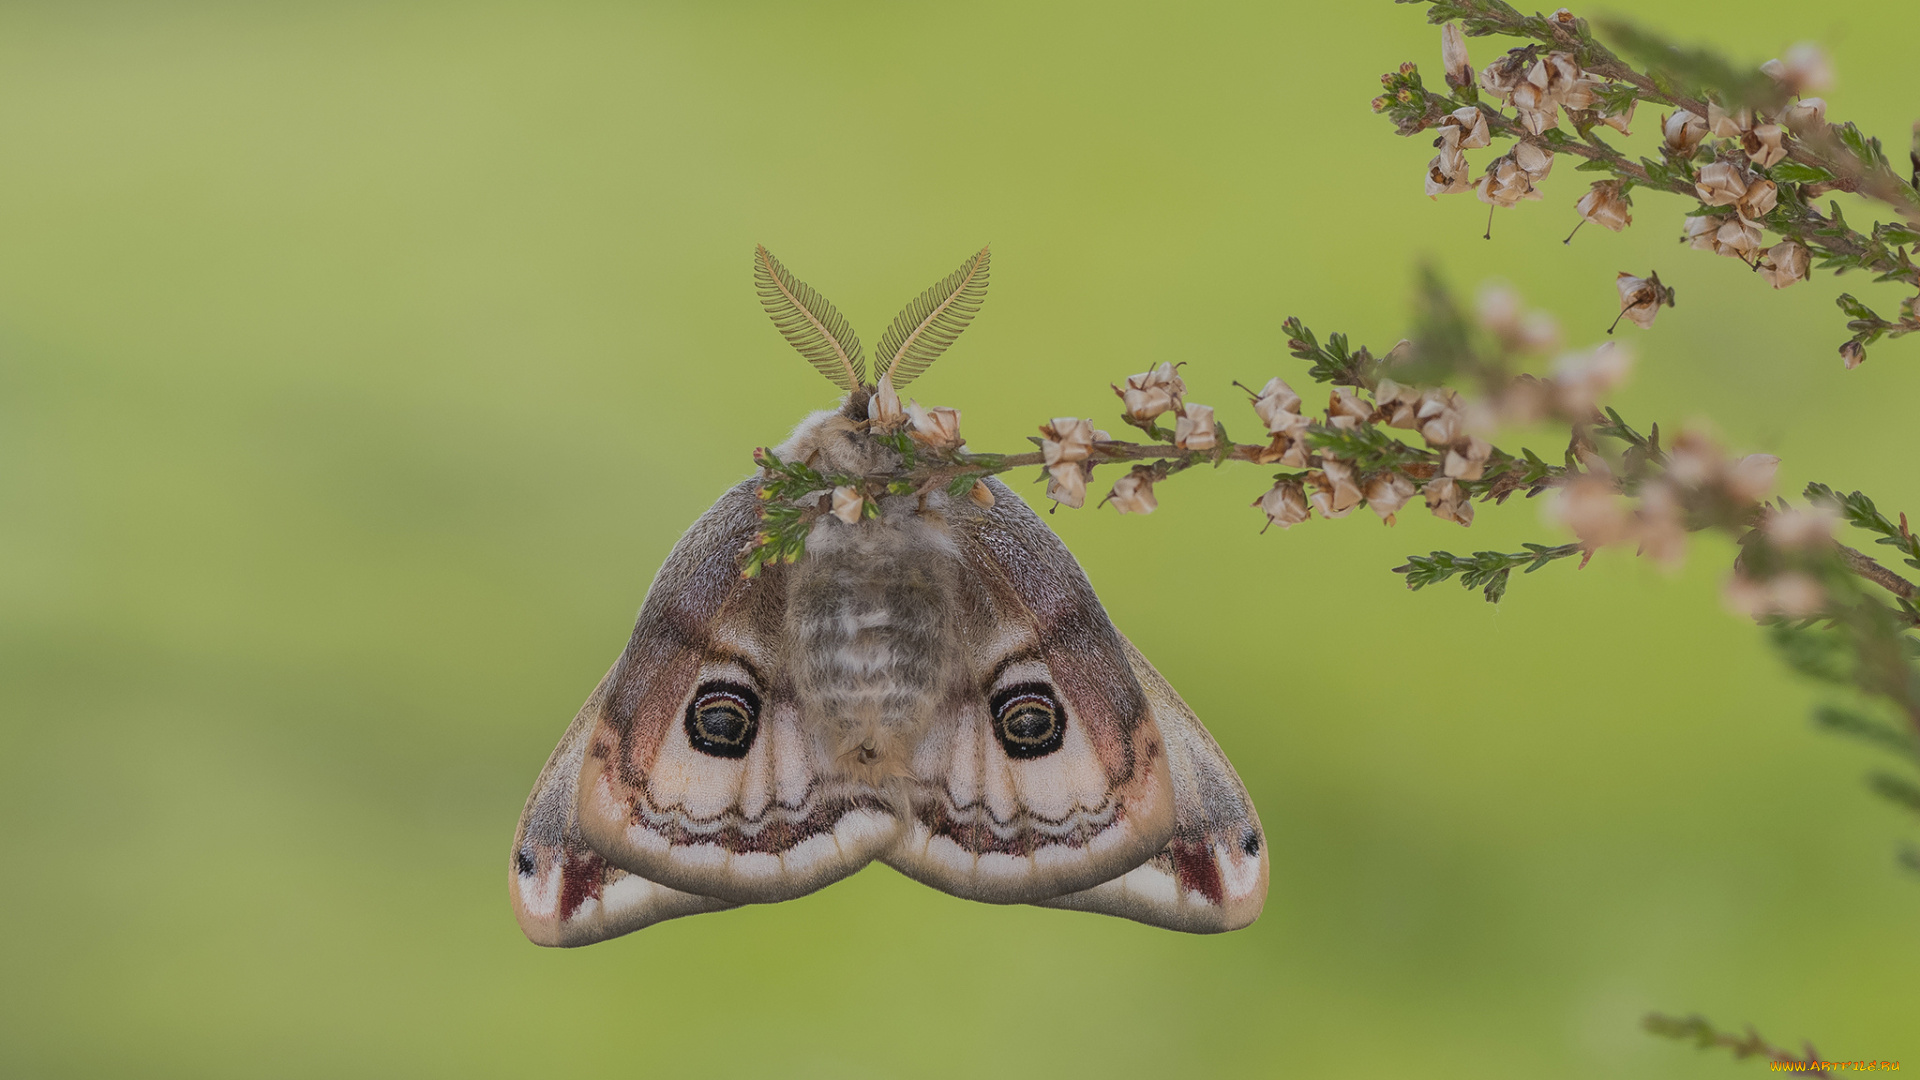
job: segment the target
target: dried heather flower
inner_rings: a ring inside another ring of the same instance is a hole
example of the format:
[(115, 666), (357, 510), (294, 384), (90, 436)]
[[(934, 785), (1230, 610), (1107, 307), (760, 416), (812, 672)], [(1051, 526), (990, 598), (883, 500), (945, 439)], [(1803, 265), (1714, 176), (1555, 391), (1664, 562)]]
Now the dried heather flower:
[(1801, 131), (1816, 129), (1825, 125), (1826, 102), (1820, 97), (1810, 97), (1790, 104), (1781, 110), (1780, 118), (1782, 123), (1792, 130)]
[(1762, 64), (1760, 69), (1774, 79), (1788, 92), (1797, 96), (1809, 91), (1819, 92), (1831, 87), (1833, 82), (1832, 68), (1823, 50), (1816, 43), (1802, 42), (1791, 47), (1786, 54), (1785, 60), (1773, 59)]
[(1770, 180), (1763, 178), (1755, 178), (1748, 186), (1746, 191), (1737, 204), (1738, 213), (1749, 221), (1756, 222), (1763, 218), (1774, 209), (1777, 204), (1778, 195), (1777, 186)]
[(1269, 525), (1277, 524), (1284, 530), (1310, 518), (1310, 510), (1304, 490), (1298, 480), (1286, 479), (1279, 481), (1252, 504), (1268, 516)]
[(1712, 437), (1703, 431), (1688, 427), (1675, 438), (1669, 451), (1666, 475), (1668, 480), (1685, 488), (1699, 490), (1718, 482), (1724, 471), (1726, 463), (1720, 447)]
[(1448, 22), (1442, 25), (1442, 57), (1446, 83), (1457, 91), (1473, 84), (1474, 75), (1464, 35), (1456, 23)]
[(1762, 239), (1761, 227), (1736, 214), (1723, 219), (1715, 235), (1717, 253), (1751, 262), (1759, 251)]
[(1441, 121), (1438, 129), (1442, 140), (1459, 150), (1483, 148), (1492, 145), (1486, 115), (1475, 106), (1465, 106), (1451, 113)]
[(1424, 493), (1426, 504), (1434, 516), (1470, 527), (1474, 514), (1474, 507), (1467, 499), (1466, 493), (1453, 478), (1441, 477), (1426, 482)]
[(1620, 496), (1611, 480), (1600, 476), (1587, 475), (1578, 478), (1556, 491), (1544, 508), (1544, 515), (1553, 522), (1569, 529), (1585, 547), (1594, 549), (1626, 542), (1635, 538), (1639, 530), (1639, 523), (1625, 500)]
[(1303, 399), (1282, 379), (1276, 376), (1267, 382), (1253, 402), (1253, 408), (1259, 418), (1266, 426), (1269, 434), (1278, 434), (1308, 425), (1310, 421), (1298, 412)]
[(1686, 550), (1685, 506), (1669, 485), (1656, 481), (1646, 484), (1641, 490), (1639, 511), (1637, 517), (1637, 536), (1640, 553), (1669, 570), (1677, 569), (1684, 561)]
[(982, 508), (991, 508), (996, 500), (992, 491), (983, 480), (976, 480), (969, 492), (969, 497), (974, 503)]
[(868, 400), (868, 418), (881, 428), (889, 430), (896, 429), (907, 419), (889, 373), (881, 377), (873, 395)]
[(1789, 551), (1823, 547), (1832, 541), (1837, 518), (1836, 514), (1827, 507), (1787, 508), (1769, 514), (1763, 524), (1764, 534), (1776, 545)]
[(1685, 109), (1680, 109), (1669, 115), (1662, 115), (1663, 140), (1669, 149), (1682, 156), (1690, 155), (1707, 134), (1707, 124), (1703, 118)]
[(1186, 388), (1173, 363), (1164, 362), (1149, 371), (1131, 376), (1126, 381), (1125, 389), (1115, 388), (1116, 394), (1122, 398), (1124, 410), (1129, 418), (1138, 421), (1149, 421), (1169, 411), (1179, 409)]
[(1364, 488), (1364, 495), (1369, 506), (1388, 526), (1394, 523), (1396, 514), (1416, 492), (1413, 482), (1399, 473), (1387, 472), (1377, 474), (1369, 479)]
[(1048, 467), (1049, 481), (1045, 497), (1073, 509), (1084, 507), (1088, 469), (1080, 462), (1063, 461)]
[(1539, 200), (1543, 196), (1534, 188), (1531, 176), (1517, 164), (1511, 153), (1497, 158), (1489, 165), (1488, 170), (1476, 183), (1475, 190), (1480, 201), (1501, 207), (1510, 207), (1525, 199)]
[(1629, 198), (1625, 195), (1623, 182), (1616, 180), (1596, 182), (1577, 202), (1576, 208), (1583, 221), (1591, 221), (1617, 233), (1632, 222)]
[(1148, 514), (1158, 507), (1153, 491), (1154, 479), (1150, 469), (1137, 467), (1114, 484), (1107, 500), (1121, 514)]
[(1442, 388), (1428, 391), (1422, 394), (1416, 412), (1419, 433), (1429, 445), (1437, 448), (1450, 446), (1465, 433), (1464, 415), (1456, 392)]
[(1684, 219), (1683, 236), (1692, 248), (1711, 252), (1717, 249), (1715, 237), (1722, 221), (1720, 216), (1702, 213), (1689, 216)]
[(1345, 387), (1335, 387), (1331, 393), (1328, 411), (1329, 426), (1342, 429), (1352, 429), (1367, 421), (1373, 413), (1372, 406)]
[(1768, 168), (1784, 159), (1787, 153), (1784, 144), (1785, 131), (1779, 124), (1761, 124), (1741, 136), (1742, 146), (1752, 162), (1759, 167)]
[(1696, 192), (1701, 202), (1709, 206), (1722, 206), (1735, 205), (1746, 193), (1748, 186), (1747, 179), (1742, 169), (1728, 161), (1716, 161), (1700, 168), (1696, 182)]
[(1731, 463), (1726, 470), (1723, 485), (1726, 494), (1737, 503), (1752, 503), (1759, 500), (1771, 490), (1781, 459), (1771, 454), (1749, 454)]
[(911, 435), (917, 442), (936, 450), (955, 450), (964, 445), (964, 439), (959, 435), (960, 414), (959, 410), (947, 407), (923, 407), (916, 401), (910, 401), (907, 410), (911, 425)]
[(1755, 618), (1772, 615), (1801, 618), (1820, 614), (1827, 607), (1827, 596), (1823, 587), (1815, 580), (1799, 572), (1789, 572), (1764, 581), (1754, 579), (1742, 573), (1736, 573), (1729, 581), (1722, 596), (1728, 607), (1736, 613)]
[(1050, 469), (1059, 464), (1085, 461), (1090, 455), (1095, 435), (1091, 420), (1071, 417), (1060, 417), (1041, 427), (1043, 460)]
[(1473, 185), (1470, 176), (1470, 168), (1465, 156), (1456, 150), (1452, 151), (1444, 149), (1428, 163), (1424, 184), (1424, 193), (1434, 199), (1443, 194), (1462, 193), (1472, 189)]
[(1352, 465), (1339, 459), (1323, 457), (1322, 472), (1328, 484), (1332, 509), (1343, 514), (1359, 504), (1364, 498), (1363, 492), (1356, 482)]
[(1512, 154), (1515, 163), (1535, 182), (1542, 180), (1550, 173), (1553, 160), (1552, 152), (1541, 146), (1525, 142), (1515, 144)]
[(831, 513), (845, 523), (851, 525), (856, 524), (861, 520), (865, 505), (865, 498), (855, 487), (842, 485), (835, 488), (832, 494), (832, 506)]
[(1213, 449), (1217, 444), (1214, 410), (1211, 406), (1188, 404), (1178, 418), (1174, 441), (1175, 446), (1183, 450), (1200, 451)]
[(1513, 49), (1481, 71), (1479, 78), (1480, 87), (1504, 103), (1512, 104), (1515, 90), (1526, 81), (1531, 60), (1526, 50)]
[(1603, 107), (1598, 112), (1601, 122), (1615, 129), (1623, 135), (1631, 135), (1629, 125), (1634, 115), (1637, 104), (1637, 99), (1629, 98), (1621, 111), (1613, 112)]
[(1788, 240), (1775, 245), (1762, 256), (1758, 267), (1776, 289), (1785, 288), (1807, 278), (1810, 258), (1808, 249), (1796, 241)]
[(1615, 321), (1615, 327), (1620, 318), (1625, 318), (1644, 329), (1650, 328), (1661, 306), (1674, 306), (1675, 299), (1673, 290), (1664, 286), (1660, 281), (1656, 272), (1644, 279), (1625, 272), (1620, 272), (1615, 279), (1622, 311)]
[(1414, 388), (1401, 385), (1390, 379), (1380, 379), (1373, 391), (1379, 410), (1384, 414), (1384, 422), (1393, 427), (1414, 430), (1418, 425), (1417, 410), (1421, 397), (1421, 392)]
[(1443, 472), (1445, 476), (1460, 479), (1478, 480), (1483, 476), (1485, 463), (1489, 459), (1492, 449), (1491, 444), (1481, 438), (1470, 436), (1448, 448), (1444, 457)]
[(1716, 137), (1739, 138), (1754, 126), (1752, 110), (1744, 106), (1731, 112), (1726, 111), (1718, 102), (1708, 101), (1707, 129)]
[(1865, 359), (1865, 347), (1858, 341), (1850, 340), (1839, 346), (1839, 352), (1845, 368), (1850, 370), (1859, 366)]
[(1633, 352), (1623, 345), (1608, 341), (1587, 352), (1569, 354), (1557, 359), (1551, 386), (1552, 397), (1560, 415), (1572, 421), (1584, 422), (1593, 415), (1599, 401), (1626, 380), (1633, 363)]

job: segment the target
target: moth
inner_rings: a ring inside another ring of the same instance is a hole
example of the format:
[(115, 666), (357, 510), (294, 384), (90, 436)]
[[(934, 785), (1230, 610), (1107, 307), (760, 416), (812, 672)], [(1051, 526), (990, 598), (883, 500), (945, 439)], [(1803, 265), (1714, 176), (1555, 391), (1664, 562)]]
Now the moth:
[[(1077, 561), (1041, 519), (997, 479), (958, 497), (940, 489), (876, 498), (874, 511), (853, 520), (819, 512), (805, 532), (804, 554), (742, 569), (763, 532), (760, 476), (734, 485), (681, 537), (654, 578), (626, 647), (581, 708), (540, 774), (514, 836), (509, 875), (513, 908), (528, 938), (545, 946), (577, 946), (624, 934), (666, 919), (801, 897), (876, 862), (958, 898), (1105, 913), (1179, 931), (1206, 933), (1244, 928), (1260, 914), (1269, 877), (1266, 837), (1240, 778), (1190, 708), (1111, 622)], [(760, 247), (754, 272), (762, 301), (785, 337), (845, 392), (837, 406), (805, 417), (772, 457), (847, 476), (885, 475), (903, 460), (875, 417), (877, 401), (918, 375), (963, 331), (985, 295), (989, 255), (984, 249), (910, 303), (884, 335), (870, 382), (861, 345), (840, 312)]]

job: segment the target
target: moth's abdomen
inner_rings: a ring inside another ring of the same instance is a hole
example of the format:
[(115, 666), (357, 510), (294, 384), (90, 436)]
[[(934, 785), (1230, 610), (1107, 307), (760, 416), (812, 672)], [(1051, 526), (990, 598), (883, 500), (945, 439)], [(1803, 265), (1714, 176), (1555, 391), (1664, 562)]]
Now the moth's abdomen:
[(962, 666), (953, 614), (957, 567), (940, 525), (910, 516), (848, 525), (828, 518), (809, 539), (807, 557), (796, 567), (787, 614), (795, 687), (805, 716), (829, 737), (829, 749), (836, 755), (852, 753), (866, 764), (908, 753), (942, 693)]

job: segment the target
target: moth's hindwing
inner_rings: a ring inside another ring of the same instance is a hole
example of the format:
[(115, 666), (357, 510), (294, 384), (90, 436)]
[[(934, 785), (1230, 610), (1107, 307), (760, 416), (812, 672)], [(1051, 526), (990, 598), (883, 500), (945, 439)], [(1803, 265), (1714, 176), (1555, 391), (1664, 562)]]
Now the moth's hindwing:
[(773, 902), (809, 893), (864, 866), (894, 841), (900, 822), (892, 806), (876, 792), (827, 778), (822, 746), (802, 726), (781, 638), (790, 567), (775, 564), (750, 580), (739, 575), (740, 551), (760, 528), (755, 483), (746, 481), (721, 498), (675, 547), (649, 591), (627, 649), (615, 666), (606, 700), (591, 727), (579, 778), (578, 811), (584, 838), (611, 864), (669, 888), (737, 903)]
[(962, 564), (957, 616), (974, 678), (950, 700), (912, 759), (915, 787), (909, 831), (884, 860), (902, 873), (957, 896), (996, 903), (1030, 902), (1094, 886), (1141, 864), (1166, 845), (1173, 832), (1174, 806), (1165, 747), (1146, 697), (1128, 662), (1125, 642), (1112, 626), (1079, 565), (1056, 536), (1005, 485), (989, 480), (996, 502), (985, 511), (959, 500), (946, 511)]
[(1129, 641), (1125, 647), (1132, 669), (1145, 690), (1166, 743), (1174, 794), (1176, 823), (1173, 837), (1164, 849), (1143, 864), (1099, 886), (1042, 902), (1047, 906), (1114, 915), (1170, 929), (1198, 933), (1230, 931), (1251, 924), (1261, 913), (1268, 886), (1269, 862), (1266, 838), (1246, 789), (1220, 749), (1189, 707)]
[(666, 919), (734, 907), (725, 901), (671, 889), (611, 866), (585, 841), (576, 817), (576, 785), (590, 731), (612, 677), (611, 671), (576, 717), (543, 770), (517, 827), (509, 868), (510, 894), (518, 921), (530, 940), (547, 946), (578, 946), (618, 936)]

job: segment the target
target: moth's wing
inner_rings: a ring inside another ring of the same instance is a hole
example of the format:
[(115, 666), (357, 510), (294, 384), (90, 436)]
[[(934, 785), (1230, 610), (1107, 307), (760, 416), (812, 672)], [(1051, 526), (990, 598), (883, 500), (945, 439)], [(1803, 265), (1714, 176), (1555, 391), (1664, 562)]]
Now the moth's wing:
[(1253, 922), (1261, 912), (1268, 887), (1269, 861), (1265, 837), (1250, 798), (1230, 763), (1189, 707), (1129, 641), (1124, 645), (1133, 672), (1145, 691), (1164, 739), (1173, 784), (1176, 823), (1172, 840), (1149, 861), (1096, 887), (1043, 901), (1046, 906), (1103, 913), (1179, 931), (1209, 933), (1239, 929)]
[[(869, 788), (824, 780), (832, 764), (819, 740), (803, 729), (783, 646), (788, 574), (784, 565), (769, 566), (753, 579), (740, 577), (740, 550), (761, 528), (756, 484), (746, 481), (723, 496), (675, 546), (649, 591), (627, 648), (613, 669), (605, 701), (590, 721), (576, 804), (583, 834), (592, 849), (614, 866), (665, 887), (737, 903), (774, 902), (805, 894), (856, 871), (893, 843), (901, 824), (894, 808)], [(744, 746), (702, 748), (696, 741), (691, 705), (717, 687), (757, 703), (757, 714)]]
[(666, 919), (734, 907), (726, 901), (671, 889), (611, 866), (587, 844), (576, 817), (576, 787), (590, 731), (612, 679), (611, 671), (573, 721), (547, 763), (527, 803), (515, 835), (510, 868), (510, 893), (517, 919), (528, 938), (540, 945), (572, 947), (615, 937)]
[[(1165, 846), (1173, 832), (1174, 808), (1166, 752), (1148, 700), (1128, 661), (1126, 644), (1111, 624), (1080, 567), (1059, 539), (1005, 485), (989, 480), (996, 502), (984, 511), (961, 499), (946, 511), (965, 583), (955, 601), (973, 671), (970, 683), (956, 690), (913, 757), (912, 821), (886, 862), (906, 875), (960, 897), (998, 903), (1030, 902), (1091, 887), (1134, 868)], [(1014, 755), (995, 728), (993, 704), (1022, 689), (1055, 699), (1065, 715), (1057, 746), (1040, 754)]]

